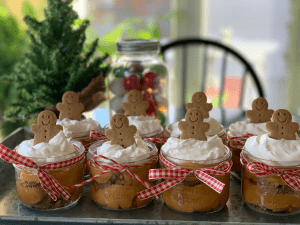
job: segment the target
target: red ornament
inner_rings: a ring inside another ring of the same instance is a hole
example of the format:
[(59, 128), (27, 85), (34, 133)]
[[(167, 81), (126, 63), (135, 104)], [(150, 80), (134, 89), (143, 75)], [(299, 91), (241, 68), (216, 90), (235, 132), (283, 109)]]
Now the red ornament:
[(124, 78), (124, 86), (127, 91), (136, 90), (140, 90), (140, 85), (141, 87), (140, 80), (137, 75), (135, 75), (133, 74), (128, 77)]
[(151, 71), (144, 74), (143, 78), (143, 82), (144, 88), (146, 90), (149, 88), (153, 89), (157, 87), (159, 84), (160, 83), (159, 76), (156, 72)]
[(147, 110), (146, 111), (147, 115), (154, 115), (156, 114), (156, 110), (158, 105), (156, 101), (151, 94), (147, 91), (145, 91), (143, 96), (143, 100), (148, 102), (149, 104), (149, 106)]

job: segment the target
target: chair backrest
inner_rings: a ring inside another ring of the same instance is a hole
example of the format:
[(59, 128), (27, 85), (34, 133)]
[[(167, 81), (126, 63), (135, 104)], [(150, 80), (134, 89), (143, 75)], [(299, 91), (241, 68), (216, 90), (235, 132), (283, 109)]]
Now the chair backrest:
[[(220, 77), (220, 85), (218, 89), (218, 96), (224, 96), (224, 87), (227, 69), (228, 57), (232, 57), (243, 67), (243, 71), (241, 75), (241, 87), (239, 99), (238, 107), (244, 116), (244, 110), (242, 109), (245, 89), (245, 85), (247, 76), (250, 76), (254, 82), (254, 85), (260, 97), (264, 97), (264, 92), (261, 84), (253, 68), (247, 60), (239, 53), (235, 50), (230, 47), (224, 45), (219, 42), (211, 40), (198, 38), (190, 38), (188, 39), (183, 39), (177, 40), (162, 46), (160, 51), (164, 58), (165, 58), (167, 52), (172, 49), (182, 49), (182, 74), (187, 74), (187, 64), (188, 46), (198, 46), (203, 48), (203, 56), (198, 60), (202, 60), (202, 79), (201, 86), (198, 91), (205, 91), (207, 87), (207, 74), (208, 52), (211, 48), (212, 49), (219, 51), (222, 53)], [(224, 98), (219, 97), (219, 106), (221, 109), (221, 123), (223, 124), (227, 122), (224, 108)], [(185, 79), (182, 79), (182, 83), (180, 87), (185, 90), (186, 86)], [(181, 93), (185, 93), (184, 91)]]

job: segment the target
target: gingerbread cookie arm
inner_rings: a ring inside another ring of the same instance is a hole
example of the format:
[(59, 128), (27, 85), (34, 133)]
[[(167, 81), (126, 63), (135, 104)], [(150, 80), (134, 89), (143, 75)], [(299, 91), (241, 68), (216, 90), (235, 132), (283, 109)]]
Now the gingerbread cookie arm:
[(209, 131), (210, 127), (210, 124), (205, 122), (203, 123), (203, 127), (205, 131), (205, 132)]
[(276, 128), (274, 127), (276, 127), (274, 123), (270, 121), (271, 122), (267, 122), (266, 125), (266, 129), (271, 132)]
[(114, 137), (115, 132), (111, 129), (109, 129), (105, 131), (105, 133), (106, 137), (112, 140)]
[(299, 124), (295, 122), (292, 122), (291, 125), (291, 129), (293, 132), (297, 132), (299, 129)]
[(84, 109), (84, 105), (82, 103), (78, 103), (77, 107), (78, 105), (78, 111), (81, 113)]
[(31, 124), (31, 131), (35, 134), (37, 134), (39, 129), (39, 126), (41, 126), (37, 124), (33, 124), (32, 126)]
[(193, 103), (187, 103), (186, 106), (185, 105), (187, 112), (188, 110), (193, 108)]
[(58, 111), (64, 111), (62, 110), (66, 109), (67, 105), (63, 103), (58, 103), (57, 102), (56, 107)]
[(205, 108), (208, 112), (212, 110), (213, 106), (212, 107), (212, 103), (207, 103), (205, 107)]
[(245, 114), (247, 115), (245, 116), (251, 120), (251, 116), (252, 118), (254, 114), (254, 111), (252, 110), (247, 110)]
[(178, 124), (178, 126), (179, 130), (183, 131), (184, 130), (187, 128), (188, 124), (186, 121), (180, 121)]
[(274, 112), (274, 110), (270, 109), (269, 108), (267, 113), (270, 118), (271, 118)]
[(128, 132), (130, 132), (133, 136), (137, 131), (137, 130), (136, 126), (132, 125), (131, 124), (128, 128)]
[(126, 110), (127, 112), (130, 108), (130, 104), (127, 102), (123, 102), (121, 105), (122, 108), (125, 112), (126, 114)]

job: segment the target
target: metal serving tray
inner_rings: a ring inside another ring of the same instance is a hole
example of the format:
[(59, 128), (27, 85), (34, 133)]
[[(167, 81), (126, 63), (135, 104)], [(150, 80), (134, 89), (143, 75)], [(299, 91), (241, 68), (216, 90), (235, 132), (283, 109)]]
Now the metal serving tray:
[[(49, 212), (41, 212), (28, 209), (19, 202), (16, 192), (15, 183), (14, 169), (12, 165), (0, 160), (0, 224), (5, 224), (9, 222), (23, 224), (29, 222), (48, 222), (52, 224), (71, 223), (98, 224), (252, 224), (295, 224), (300, 223), (300, 217), (296, 215), (282, 217), (271, 215), (267, 215), (256, 212), (247, 207), (243, 202), (241, 194), (241, 187), (239, 182), (235, 179), (231, 179), (230, 197), (226, 207), (217, 213), (204, 215), (196, 213), (192, 214), (186, 214), (177, 212), (170, 209), (160, 201), (155, 200), (149, 205), (141, 209), (126, 211), (112, 211), (100, 208), (93, 202), (89, 194), (89, 185), (86, 185), (83, 196), (75, 206), (69, 209)], [(4, 140), (2, 143), (12, 149), (23, 140), (32, 138), (33, 136), (28, 127), (24, 127), (17, 130)]]

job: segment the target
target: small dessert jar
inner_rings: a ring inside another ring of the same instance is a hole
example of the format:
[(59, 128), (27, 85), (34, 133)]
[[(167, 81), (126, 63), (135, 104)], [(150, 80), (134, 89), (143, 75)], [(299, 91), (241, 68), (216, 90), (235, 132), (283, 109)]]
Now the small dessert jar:
[[(300, 169), (300, 161), (274, 161), (262, 159), (253, 156), (248, 152), (246, 150), (242, 150), (241, 158), (242, 170), (242, 195), (245, 202), (250, 208), (256, 211), (261, 212), (266, 214), (277, 215), (289, 215), (296, 214), (300, 213), (300, 191), (295, 190), (285, 183), (279, 174), (270, 174), (265, 176), (259, 177), (253, 174), (248, 170), (247, 165), (253, 162), (260, 162), (272, 167), (280, 171), (286, 171), (296, 169)], [(296, 173), (299, 177), (300, 172)]]
[[(230, 180), (230, 174), (229, 172), (224, 175), (210, 175), (224, 184), (225, 184), (224, 188), (220, 194), (214, 190), (206, 184), (201, 181), (193, 174), (188, 175), (183, 181), (171, 188), (167, 190), (162, 193), (162, 197), (166, 205), (172, 209), (182, 212), (187, 213), (199, 212), (200, 213), (211, 213), (216, 212), (222, 209), (226, 204), (229, 198)], [(180, 168), (185, 168), (189, 170), (195, 170), (203, 168), (211, 168), (216, 166), (223, 162), (229, 162), (231, 159), (231, 153), (229, 149), (225, 146), (226, 150), (226, 154), (220, 158), (209, 160), (184, 160), (173, 157), (165, 154), (162, 149), (161, 153), (162, 156), (177, 167)], [(165, 169), (166, 167), (160, 159), (161, 168)]]
[[(110, 171), (102, 175), (91, 181), (91, 186), (90, 191), (93, 201), (98, 205), (104, 208), (114, 210), (125, 210), (136, 209), (145, 206), (150, 203), (152, 198), (140, 201), (136, 194), (139, 192), (146, 189), (144, 185), (131, 177), (127, 171), (125, 170), (121, 172), (115, 171)], [(121, 165), (126, 165), (131, 172), (150, 184), (154, 186), (155, 182), (150, 181), (148, 177), (149, 170), (156, 168), (157, 162), (157, 147), (151, 142), (145, 141), (148, 147), (151, 151), (151, 155), (147, 155), (147, 158), (141, 159), (135, 157), (131, 157), (114, 159)], [(91, 145), (87, 156), (89, 161), (88, 166), (90, 172), (90, 176), (92, 177), (104, 171), (103, 169), (99, 169), (91, 165), (96, 162), (101, 166), (106, 166), (111, 167), (115, 165), (112, 162), (104, 159), (97, 159), (97, 162), (93, 158), (97, 153), (97, 148), (102, 146), (107, 140), (103, 140)]]
[[(78, 184), (84, 181), (84, 176), (85, 160), (84, 158), (79, 162), (70, 166), (58, 169), (53, 170), (49, 170), (49, 174), (72, 196), (67, 200), (66, 200), (60, 196), (55, 202), (49, 195), (42, 187), (38, 178), (36, 169), (34, 169), (14, 164), (15, 169), (16, 185), (17, 194), (20, 201), (27, 207), (31, 209), (43, 211), (57, 210), (69, 207), (75, 205), (80, 198), (83, 191), (83, 187), (71, 189), (67, 187)], [(44, 165), (45, 160), (50, 163), (65, 161), (66, 157), (70, 159), (80, 155), (84, 153), (84, 148), (81, 143), (76, 141), (71, 141), (74, 146), (74, 153), (69, 155), (48, 157), (47, 159), (44, 158), (26, 157), (35, 162), (40, 166)], [(18, 145), (15, 150), (17, 152)]]
[[(178, 128), (178, 122), (173, 123), (168, 125), (167, 126), (164, 133), (167, 138), (172, 137), (179, 138), (181, 133), (181, 132)], [(211, 137), (215, 135), (218, 135), (219, 138), (221, 138), (223, 143), (226, 144), (227, 139), (226, 132), (225, 128), (221, 125), (220, 130), (215, 134), (206, 136)]]

